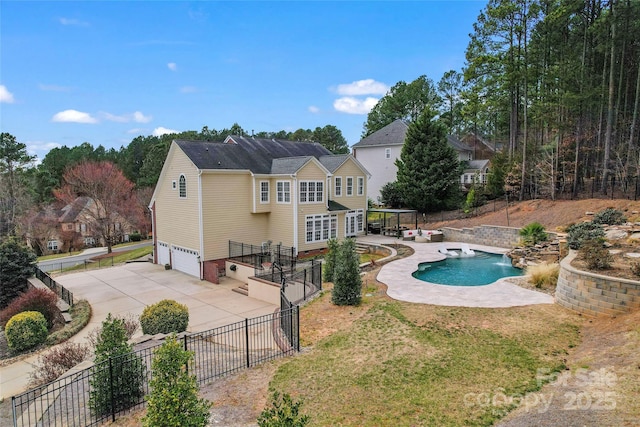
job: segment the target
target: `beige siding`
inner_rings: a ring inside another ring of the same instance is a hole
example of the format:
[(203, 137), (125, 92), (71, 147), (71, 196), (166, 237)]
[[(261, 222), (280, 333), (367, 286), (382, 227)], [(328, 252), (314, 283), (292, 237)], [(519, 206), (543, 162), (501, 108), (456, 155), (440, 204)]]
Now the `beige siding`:
[(203, 260), (208, 260), (224, 258), (228, 256), (228, 240), (251, 244), (258, 244), (269, 239), (269, 213), (252, 213), (252, 176), (247, 172), (230, 173), (226, 172), (205, 172), (202, 176), (204, 247)]
[[(270, 212), (271, 208), (271, 203), (273, 202), (275, 195), (275, 191), (273, 187), (273, 183), (271, 181), (268, 177), (255, 177), (253, 179), (255, 183), (255, 208), (254, 212), (259, 213)], [(269, 203), (261, 203), (261, 182), (267, 182), (269, 186)]]
[[(298, 251), (305, 251), (319, 249), (326, 247), (326, 241), (309, 243), (305, 243), (306, 237), (306, 215), (325, 214), (329, 213), (327, 209), (328, 189), (327, 184), (327, 172), (314, 163), (312, 161), (299, 171), (297, 175), (296, 193), (295, 197), (298, 202), (298, 246), (297, 244)], [(308, 180), (322, 181), (324, 186), (324, 194), (323, 201), (319, 203), (299, 203), (300, 197), (299, 193), (300, 189), (300, 181), (310, 181)]]
[[(352, 159), (348, 159), (345, 163), (334, 172), (334, 176), (342, 176), (342, 197), (332, 199), (353, 210), (358, 209), (367, 209), (367, 177), (365, 173)], [(347, 177), (353, 177), (353, 196), (346, 196), (346, 181)], [(362, 177), (364, 181), (364, 191), (362, 196), (357, 196), (358, 177)]]
[[(275, 243), (282, 242), (282, 245), (296, 247), (298, 246), (294, 239), (294, 198), (297, 194), (294, 187), (296, 181), (292, 179), (277, 178), (273, 178), (271, 182), (272, 191), (271, 206), (271, 211), (269, 221), (269, 239)], [(277, 203), (277, 181), (285, 181), (290, 183), (291, 193), (291, 203)]]
[[(160, 187), (156, 191), (156, 230), (157, 240), (196, 250), (200, 250), (198, 203), (198, 172), (195, 166), (178, 146), (176, 145), (171, 156), (167, 158), (164, 170), (164, 180), (157, 182)], [(179, 178), (182, 173), (186, 177), (186, 198), (179, 198)], [(172, 181), (176, 181), (176, 189), (172, 188)]]

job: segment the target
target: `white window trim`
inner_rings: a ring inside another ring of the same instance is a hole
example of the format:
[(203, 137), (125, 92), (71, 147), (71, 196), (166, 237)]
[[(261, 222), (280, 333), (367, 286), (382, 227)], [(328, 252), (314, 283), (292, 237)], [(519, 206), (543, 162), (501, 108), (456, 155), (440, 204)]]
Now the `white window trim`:
[(356, 182), (357, 182), (356, 187), (356, 192), (358, 196), (363, 196), (364, 194), (364, 177), (357, 177)]
[[(345, 193), (346, 197), (350, 197), (354, 195), (354, 181), (353, 177), (349, 176), (347, 178), (346, 176)], [(351, 182), (351, 185), (349, 185), (349, 182)]]
[[(299, 201), (301, 204), (305, 204), (324, 203), (324, 182), (317, 180), (306, 180), (304, 181), (299, 181)], [(314, 185), (314, 190), (310, 193), (309, 188), (311, 183), (315, 184)], [(309, 195), (313, 193), (313, 200), (309, 200)], [(304, 185), (305, 187), (304, 191), (300, 188)], [(321, 190), (318, 189), (320, 185)], [(305, 199), (303, 201), (303, 195)]]
[[(260, 192), (260, 203), (262, 204), (266, 204), (270, 203), (270, 182), (268, 181), (260, 181), (260, 186), (259, 184)], [(266, 184), (266, 200), (262, 199), (265, 194), (263, 190), (263, 184)]]
[[(187, 197), (187, 189), (186, 176), (183, 174), (181, 174), (178, 181), (178, 187), (179, 198), (184, 199), (188, 198)], [(184, 179), (184, 195), (181, 193), (183, 193), (182, 188), (182, 183)]]
[[(342, 197), (343, 181), (341, 176), (336, 176), (334, 180), (334, 196), (337, 197)], [(340, 185), (337, 184), (339, 179), (340, 183)], [(339, 189), (340, 191), (337, 190)]]
[[(277, 181), (276, 184), (276, 203), (283, 204), (290, 204), (291, 202), (291, 181)], [(279, 190), (278, 187), (279, 184), (282, 184), (282, 191)], [(285, 190), (285, 184), (288, 184), (289, 188), (288, 190)], [(288, 196), (288, 201), (287, 198), (287, 194)]]
[(47, 243), (47, 248), (52, 251), (59, 250), (59, 242), (56, 240), (49, 240)]
[(391, 149), (389, 148), (385, 148), (385, 159), (390, 159), (391, 157)]
[(332, 238), (337, 238), (337, 214), (319, 214), (317, 215), (309, 215), (305, 216), (305, 243), (310, 243), (325, 242)]

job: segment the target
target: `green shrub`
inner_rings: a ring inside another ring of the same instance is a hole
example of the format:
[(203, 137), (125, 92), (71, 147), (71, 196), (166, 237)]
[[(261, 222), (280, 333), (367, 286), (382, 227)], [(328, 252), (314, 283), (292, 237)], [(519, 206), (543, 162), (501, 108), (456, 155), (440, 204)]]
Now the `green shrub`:
[(602, 225), (591, 222), (584, 222), (582, 223), (574, 224), (567, 228), (568, 237), (567, 238), (567, 242), (569, 247), (574, 250), (579, 249), (583, 241), (587, 240), (600, 239), (604, 238), (605, 234)]
[(173, 332), (180, 333), (187, 329), (189, 318), (188, 308), (184, 305), (172, 300), (163, 300), (155, 304), (146, 307), (140, 317), (140, 323), (144, 334), (154, 335), (160, 333), (167, 334)]
[(21, 294), (10, 303), (5, 309), (0, 312), (0, 325), (4, 326), (10, 318), (21, 312), (28, 311), (37, 311), (44, 315), (47, 321), (47, 326), (49, 330), (53, 327), (55, 323), (61, 320), (61, 313), (57, 306), (58, 297), (53, 292), (46, 289), (32, 288)]
[(616, 225), (620, 225), (626, 223), (627, 219), (622, 211), (614, 208), (608, 208), (595, 214), (592, 222), (598, 224)]
[(587, 239), (582, 242), (579, 252), (580, 257), (585, 261), (589, 269), (601, 270), (610, 268), (613, 261), (613, 257), (607, 248), (603, 246), (604, 240), (601, 238), (595, 238), (593, 239)]
[[(128, 313), (121, 315), (113, 316), (113, 319), (117, 319), (121, 321), (124, 328), (127, 340), (131, 339), (140, 327), (140, 325), (136, 316), (130, 313)], [(87, 339), (88, 343), (92, 348), (96, 348), (101, 331), (102, 327), (97, 327), (88, 333)]]
[(332, 302), (336, 305), (360, 305), (362, 294), (362, 282), (359, 272), (359, 256), (355, 249), (355, 240), (347, 238), (342, 241), (338, 248), (334, 273), (334, 287), (332, 291)]
[(339, 242), (335, 239), (330, 239), (327, 243), (328, 247), (328, 251), (324, 257), (323, 270), (323, 278), (325, 282), (333, 282), (336, 259), (339, 246)]
[(519, 234), (522, 238), (524, 244), (528, 246), (537, 244), (537, 243), (548, 240), (548, 236), (543, 226), (537, 222), (533, 222), (520, 229)]
[(54, 347), (49, 351), (39, 357), (34, 371), (30, 373), (29, 387), (36, 387), (53, 381), (78, 364), (90, 355), (90, 351), (88, 346), (67, 341), (59, 346)]
[(208, 425), (211, 403), (205, 399), (198, 399), (198, 386), (196, 376), (189, 374), (186, 368), (193, 359), (193, 352), (184, 350), (181, 343), (177, 341), (176, 336), (172, 334), (160, 347), (155, 350), (152, 365), (151, 393), (147, 398), (147, 413), (143, 420), (143, 425), (150, 427), (179, 427), (183, 426), (198, 427)]
[(119, 412), (143, 402), (144, 392), (145, 366), (139, 356), (132, 352), (132, 346), (127, 343), (126, 333), (122, 319), (114, 318), (109, 314), (106, 320), (102, 322), (102, 328), (98, 338), (95, 353), (95, 363), (90, 383), (90, 388), (89, 406), (94, 416), (99, 417), (109, 414), (113, 411)]
[(2, 287), (2, 292), (0, 292), (0, 309), (7, 307), (11, 301), (27, 289), (27, 279), (34, 273), (34, 265), (36, 261), (36, 256), (33, 251), (20, 243), (14, 238), (9, 238), (0, 243), (0, 276), (0, 284)]
[(257, 421), (258, 427), (305, 427), (310, 421), (309, 416), (300, 414), (300, 408), (303, 402), (301, 401), (295, 401), (286, 393), (281, 396), (276, 390), (273, 394), (270, 408), (265, 408), (261, 413)]
[(26, 311), (13, 316), (7, 323), (5, 329), (5, 334), (9, 348), (14, 351), (18, 352), (33, 348), (45, 341), (48, 335), (47, 322), (45, 318), (40, 312), (34, 311)]
[(140, 233), (136, 232), (129, 234), (129, 240), (133, 242), (137, 242), (141, 241), (142, 237)]

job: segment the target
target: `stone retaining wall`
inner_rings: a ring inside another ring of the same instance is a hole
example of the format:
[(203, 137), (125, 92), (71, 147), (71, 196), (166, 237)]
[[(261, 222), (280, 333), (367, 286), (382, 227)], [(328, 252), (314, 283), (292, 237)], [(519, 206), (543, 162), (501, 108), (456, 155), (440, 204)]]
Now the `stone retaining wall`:
[(594, 316), (603, 314), (610, 315), (622, 314), (640, 308), (640, 282), (626, 279), (616, 278), (579, 270), (571, 266), (571, 262), (576, 256), (578, 252), (570, 251), (569, 255), (560, 262), (560, 270), (556, 290), (556, 302), (565, 307), (587, 315)]
[[(517, 246), (520, 240), (519, 228), (498, 226), (484, 225), (471, 228), (464, 228), (460, 229), (447, 227), (442, 228), (445, 241), (452, 241), (466, 243), (480, 244), (489, 246), (493, 246), (505, 248), (511, 248)], [(547, 232), (551, 241), (558, 237), (556, 234)]]

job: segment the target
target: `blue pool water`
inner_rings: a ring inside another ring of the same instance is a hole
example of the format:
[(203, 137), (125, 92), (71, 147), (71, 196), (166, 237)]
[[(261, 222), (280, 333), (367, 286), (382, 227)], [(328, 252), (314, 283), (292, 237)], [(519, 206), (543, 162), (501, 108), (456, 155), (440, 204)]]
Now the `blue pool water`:
[(427, 262), (419, 264), (418, 270), (412, 273), (413, 277), (431, 283), (456, 286), (478, 286), (490, 284), (504, 277), (523, 275), (523, 270), (511, 266), (510, 260), (503, 260), (503, 255), (490, 254), (485, 252), (475, 251), (475, 256), (447, 257), (445, 260), (433, 262)]

